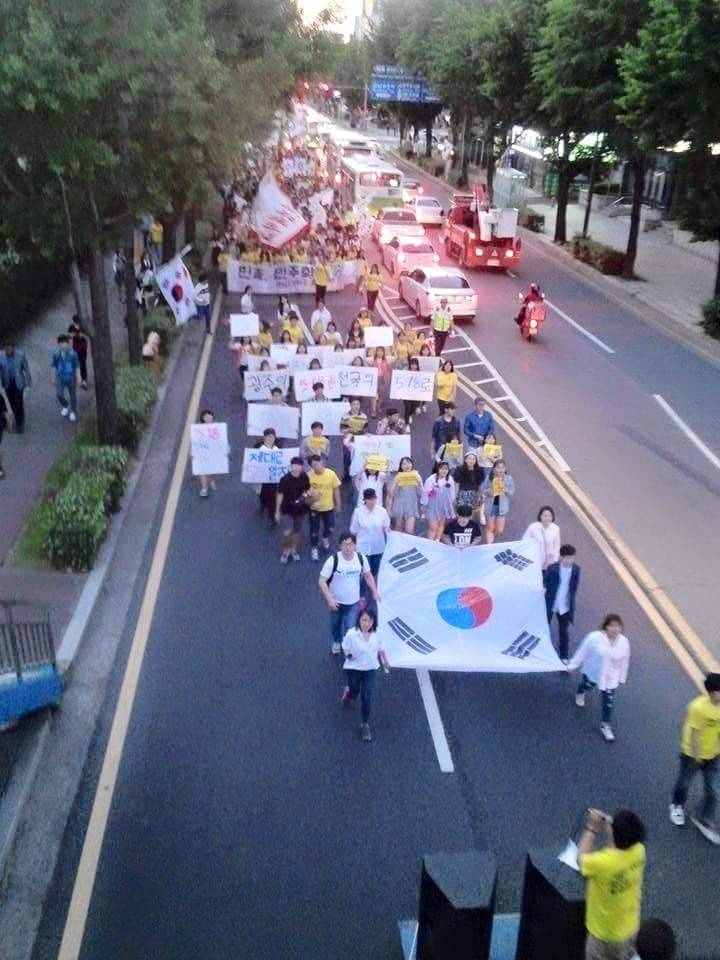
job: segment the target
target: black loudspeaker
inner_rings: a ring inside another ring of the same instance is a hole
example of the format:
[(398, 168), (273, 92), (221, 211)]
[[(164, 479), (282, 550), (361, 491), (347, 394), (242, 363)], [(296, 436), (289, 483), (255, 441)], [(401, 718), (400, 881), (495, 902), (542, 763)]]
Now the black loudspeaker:
[(527, 855), (516, 960), (583, 960), (585, 947), (585, 888), (584, 881), (580, 874), (558, 860), (558, 850), (530, 850)]
[(421, 878), (417, 948), (417, 960), (488, 960), (490, 949), (497, 880), (497, 866), (493, 853), (471, 850), (466, 852), (433, 854), (424, 858)]

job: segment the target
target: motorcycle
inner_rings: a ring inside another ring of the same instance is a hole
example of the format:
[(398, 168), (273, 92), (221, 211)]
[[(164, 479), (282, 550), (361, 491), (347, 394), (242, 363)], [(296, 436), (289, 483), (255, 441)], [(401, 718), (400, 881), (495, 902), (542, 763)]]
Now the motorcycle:
[(532, 300), (525, 304), (524, 302), (525, 298), (522, 293), (518, 293), (518, 298), (523, 304), (520, 311), (515, 320), (520, 328), (521, 335), (529, 342), (539, 333), (540, 329), (546, 318), (547, 312), (547, 308), (543, 296), (541, 300)]

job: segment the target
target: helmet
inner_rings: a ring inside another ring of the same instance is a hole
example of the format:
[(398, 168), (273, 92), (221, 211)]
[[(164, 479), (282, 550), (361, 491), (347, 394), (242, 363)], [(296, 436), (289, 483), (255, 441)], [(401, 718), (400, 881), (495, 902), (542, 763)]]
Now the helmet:
[(534, 282), (530, 284), (530, 292), (533, 293), (539, 293), (540, 291), (539, 285), (535, 282)]

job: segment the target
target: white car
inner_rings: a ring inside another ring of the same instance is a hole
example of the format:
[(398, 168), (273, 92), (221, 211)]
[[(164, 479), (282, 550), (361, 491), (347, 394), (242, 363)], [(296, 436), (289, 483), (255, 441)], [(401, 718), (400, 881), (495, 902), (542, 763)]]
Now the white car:
[(409, 204), (409, 208), (415, 213), (416, 218), (419, 223), (430, 225), (440, 225), (444, 224), (445, 212), (439, 200), (433, 197), (425, 196), (418, 196)]
[(431, 266), (440, 263), (440, 256), (429, 241), (410, 238), (400, 238), (396, 237), (382, 247), (382, 260), (385, 267), (393, 275), (403, 272), (409, 272), (418, 267)]
[(402, 274), (399, 281), (399, 297), (414, 309), (417, 322), (422, 322), (431, 315), (442, 299), (447, 299), (449, 308), (454, 318), (474, 320), (478, 304), (478, 295), (459, 268), (436, 266), (413, 269), (409, 274)]
[(418, 223), (413, 212), (404, 208), (386, 207), (380, 211), (373, 225), (372, 236), (376, 243), (381, 246), (387, 243), (394, 237), (423, 237), (425, 233), (424, 227)]
[(409, 204), (417, 197), (423, 195), (424, 189), (422, 185), (417, 180), (407, 179), (403, 179), (402, 196), (403, 203)]

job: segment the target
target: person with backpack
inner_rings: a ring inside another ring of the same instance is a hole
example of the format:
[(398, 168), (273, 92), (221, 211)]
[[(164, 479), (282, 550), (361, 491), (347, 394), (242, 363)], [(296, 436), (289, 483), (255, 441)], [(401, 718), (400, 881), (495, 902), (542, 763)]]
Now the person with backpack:
[(356, 626), (360, 599), (361, 577), (365, 582), (377, 606), (379, 599), (375, 579), (372, 574), (367, 557), (357, 552), (355, 535), (348, 531), (339, 537), (340, 551), (327, 558), (321, 569), (318, 581), (318, 586), (329, 608), (331, 617), (331, 650), (333, 655), (339, 655), (341, 651), (341, 643), (348, 631)]
[(75, 422), (77, 418), (77, 388), (80, 382), (80, 375), (79, 371), (80, 363), (77, 353), (71, 348), (70, 337), (64, 333), (57, 337), (58, 346), (53, 353), (51, 363), (54, 373), (56, 388), (56, 396), (61, 408), (61, 415), (68, 418), (70, 422)]

